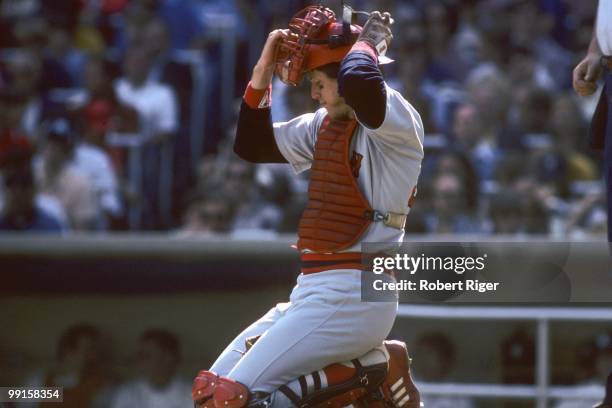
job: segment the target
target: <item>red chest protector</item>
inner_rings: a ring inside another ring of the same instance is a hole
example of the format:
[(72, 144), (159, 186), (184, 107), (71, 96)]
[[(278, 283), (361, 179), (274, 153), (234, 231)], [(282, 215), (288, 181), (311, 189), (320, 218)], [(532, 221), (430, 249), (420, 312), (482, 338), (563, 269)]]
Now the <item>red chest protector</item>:
[(346, 121), (333, 120), (327, 115), (319, 130), (314, 152), (308, 195), (308, 202), (299, 224), (297, 246), (299, 250), (308, 249), (315, 252), (335, 252), (351, 247), (360, 237), (372, 222), (366, 215), (372, 213), (372, 209), (360, 190), (350, 165), (349, 158), (350, 144), (357, 124), (356, 120)]

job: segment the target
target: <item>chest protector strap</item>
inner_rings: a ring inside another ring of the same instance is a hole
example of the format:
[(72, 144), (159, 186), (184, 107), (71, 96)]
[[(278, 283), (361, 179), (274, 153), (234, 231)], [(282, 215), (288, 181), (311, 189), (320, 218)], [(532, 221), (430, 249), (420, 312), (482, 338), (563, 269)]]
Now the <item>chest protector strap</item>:
[(300, 221), (298, 232), (299, 239), (297, 245), (298, 249), (308, 249), (315, 252), (335, 252), (351, 247), (365, 231), (373, 220), (366, 215), (373, 213), (372, 209), (360, 190), (350, 165), (349, 154), (350, 145), (357, 122), (353, 120), (349, 121), (338, 121), (326, 116), (319, 130), (314, 152), (308, 196), (308, 203)]

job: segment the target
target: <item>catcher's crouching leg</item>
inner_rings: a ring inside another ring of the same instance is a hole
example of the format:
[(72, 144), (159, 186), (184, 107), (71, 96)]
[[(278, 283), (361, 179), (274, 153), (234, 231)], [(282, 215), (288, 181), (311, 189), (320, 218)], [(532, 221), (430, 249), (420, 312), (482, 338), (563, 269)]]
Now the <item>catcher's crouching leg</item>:
[(421, 406), (419, 393), (412, 379), (410, 371), (410, 360), (405, 343), (397, 341), (385, 341), (384, 344), (372, 350), (365, 355), (350, 362), (333, 364), (313, 373), (302, 376), (272, 393), (252, 393), (242, 384), (209, 371), (201, 371), (195, 379), (192, 393), (196, 408), (247, 408), (280, 407), (339, 408), (352, 404), (357, 407), (366, 406), (370, 408), (417, 408)]
[(364, 398), (369, 394), (377, 392), (387, 373), (387, 361), (385, 348), (381, 345), (360, 358), (349, 362), (333, 364), (322, 369), (300, 377), (272, 393), (254, 392), (250, 393), (245, 386), (233, 380), (219, 376), (211, 371), (201, 371), (195, 379), (192, 394), (196, 408), (254, 408), (273, 407), (286, 408), (290, 407), (327, 408), (339, 408), (351, 405)]

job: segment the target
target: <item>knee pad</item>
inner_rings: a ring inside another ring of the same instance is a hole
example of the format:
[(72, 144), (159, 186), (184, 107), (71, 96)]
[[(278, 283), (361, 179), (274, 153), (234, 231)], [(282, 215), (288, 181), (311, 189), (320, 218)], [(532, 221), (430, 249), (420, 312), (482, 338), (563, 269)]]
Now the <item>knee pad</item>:
[(194, 403), (197, 408), (241, 408), (246, 407), (249, 399), (249, 391), (245, 386), (233, 380), (224, 377), (220, 377), (214, 372), (203, 370), (198, 375), (194, 381), (192, 392), (192, 396)]
[(228, 378), (220, 377), (218, 383), (213, 392), (213, 399), (215, 404), (215, 408), (241, 408), (246, 407), (249, 399), (249, 391), (247, 387), (235, 381)]
[(219, 377), (216, 373), (209, 371), (205, 370), (201, 370), (195, 378), (192, 388), (192, 398), (196, 406), (201, 405), (212, 398), (213, 392), (215, 388), (218, 383)]

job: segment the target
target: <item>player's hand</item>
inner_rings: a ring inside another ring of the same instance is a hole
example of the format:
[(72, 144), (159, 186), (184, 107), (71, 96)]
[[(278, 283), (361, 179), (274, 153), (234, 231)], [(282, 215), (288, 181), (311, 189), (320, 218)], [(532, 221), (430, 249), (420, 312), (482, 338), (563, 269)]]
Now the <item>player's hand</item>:
[(262, 50), (260, 57), (254, 68), (251, 80), (251, 86), (256, 89), (264, 89), (268, 87), (271, 82), (273, 75), (277, 58), (278, 47), (282, 39), (291, 34), (288, 29), (277, 29), (270, 32)]
[(573, 86), (576, 92), (581, 96), (587, 96), (593, 94), (597, 87), (596, 82), (601, 72), (601, 67), (600, 63), (601, 55), (597, 53), (590, 53), (573, 69)]
[(393, 37), (390, 27), (394, 21), (391, 17), (390, 13), (386, 12), (381, 14), (379, 11), (373, 11), (370, 15), (359, 36), (357, 41), (365, 41), (376, 49), (379, 55), (384, 55), (390, 44)]

